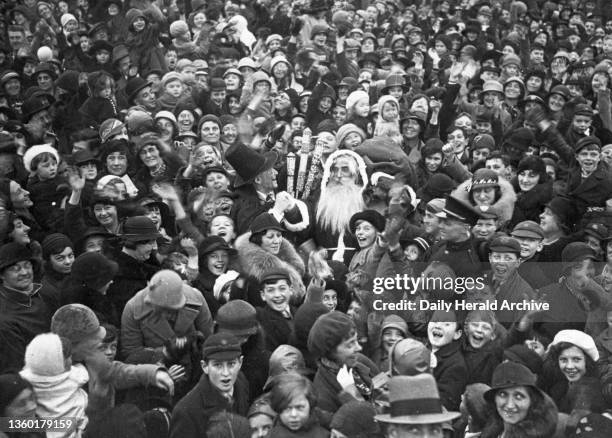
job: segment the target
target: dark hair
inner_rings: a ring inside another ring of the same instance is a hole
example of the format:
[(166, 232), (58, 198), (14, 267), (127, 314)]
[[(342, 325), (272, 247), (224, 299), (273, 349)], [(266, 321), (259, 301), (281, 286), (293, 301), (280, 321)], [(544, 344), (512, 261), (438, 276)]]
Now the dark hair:
[(119, 332), (117, 328), (113, 324), (107, 323), (103, 323), (100, 325), (106, 329), (106, 335), (102, 342), (105, 343), (110, 343), (118, 340), (118, 336)]
[(297, 396), (304, 395), (310, 404), (311, 413), (313, 413), (316, 403), (317, 398), (314, 386), (306, 377), (296, 373), (284, 373), (275, 377), (275, 383), (270, 394), (270, 401), (272, 409), (279, 414), (285, 410)]
[(487, 158), (486, 160), (499, 159), (501, 159), (505, 167), (506, 166), (507, 167), (511, 165), (511, 160), (509, 156), (505, 154), (504, 154), (500, 151), (493, 151)]
[(56, 158), (52, 153), (48, 152), (43, 152), (43, 153), (36, 155), (32, 160), (30, 165), (31, 169), (32, 169), (36, 170), (40, 164), (45, 163), (51, 160), (56, 160)]
[(550, 346), (543, 365), (543, 375), (552, 377), (555, 376), (555, 381), (566, 381), (559, 368), (558, 361), (562, 352), (572, 347), (579, 348), (583, 353), (585, 357), (586, 369), (585, 377), (595, 377), (599, 378), (598, 370), (594, 360), (581, 348), (574, 344), (569, 342), (560, 342), (560, 343)]

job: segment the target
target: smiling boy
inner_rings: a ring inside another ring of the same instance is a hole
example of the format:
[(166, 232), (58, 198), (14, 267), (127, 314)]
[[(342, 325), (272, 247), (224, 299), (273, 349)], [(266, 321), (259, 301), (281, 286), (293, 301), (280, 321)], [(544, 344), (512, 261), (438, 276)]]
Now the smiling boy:
[(443, 311), (439, 310), (434, 312), (428, 324), (427, 332), (428, 336), (428, 342), (437, 360), (437, 365), (434, 369), (433, 373), (439, 388), (442, 403), (447, 410), (458, 410), (462, 394), (467, 383), (468, 370), (460, 346), (460, 341), (462, 333), (460, 320), (454, 311)]
[(293, 316), (296, 310), (290, 305), (290, 299), (292, 295), (291, 283), (289, 273), (284, 270), (280, 269), (270, 271), (263, 276), (261, 280), (261, 289), (260, 296), (264, 303), (264, 307), (257, 308), (257, 318), (259, 322), (264, 330), (266, 347), (268, 351), (273, 351), (280, 345), (285, 344), (289, 344), (294, 328)]
[(503, 349), (501, 345), (498, 341), (498, 335), (496, 330), (497, 324), (495, 315), (492, 311), (482, 310), (474, 310), (469, 312), (466, 318), (464, 326), (465, 335), (462, 345), (462, 351), (468, 370), (468, 384), (477, 383), (490, 383), (495, 367), (502, 361), (503, 355)]

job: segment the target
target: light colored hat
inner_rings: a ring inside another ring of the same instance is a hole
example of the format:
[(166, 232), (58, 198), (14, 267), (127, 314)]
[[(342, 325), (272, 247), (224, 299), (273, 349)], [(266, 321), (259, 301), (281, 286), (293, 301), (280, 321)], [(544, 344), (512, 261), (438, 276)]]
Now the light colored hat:
[(592, 337), (589, 335), (579, 330), (567, 329), (568, 330), (563, 330), (557, 333), (548, 348), (563, 342), (571, 343), (581, 349), (596, 362), (599, 360), (599, 352)]
[(62, 345), (60, 338), (57, 334), (51, 333), (38, 334), (26, 347), (25, 358), (25, 364), (26, 378), (29, 373), (39, 376), (56, 376), (65, 372)]
[(112, 118), (104, 121), (100, 126), (99, 131), (99, 135), (102, 143), (104, 143), (111, 137), (115, 135), (119, 134), (125, 125), (124, 123), (117, 119)]
[(251, 58), (249, 57), (245, 57), (240, 59), (238, 63), (237, 68), (240, 69), (244, 67), (252, 68), (253, 70), (257, 69), (257, 67), (255, 61)]
[(49, 153), (53, 155), (58, 163), (60, 162), (60, 158), (58, 153), (56, 149), (49, 144), (42, 144), (30, 147), (25, 153), (23, 157), (24, 168), (25, 167), (27, 171), (32, 171), (35, 169), (31, 169), (31, 163), (34, 158), (39, 155), (43, 153)]
[(145, 302), (163, 308), (176, 310), (182, 308), (186, 303), (185, 285), (178, 273), (171, 270), (161, 270), (154, 275), (149, 282), (145, 299)]
[(69, 21), (74, 21), (78, 23), (78, 21), (74, 15), (69, 13), (68, 13), (61, 15), (60, 22), (62, 27), (65, 27), (67, 23), (71, 22)]

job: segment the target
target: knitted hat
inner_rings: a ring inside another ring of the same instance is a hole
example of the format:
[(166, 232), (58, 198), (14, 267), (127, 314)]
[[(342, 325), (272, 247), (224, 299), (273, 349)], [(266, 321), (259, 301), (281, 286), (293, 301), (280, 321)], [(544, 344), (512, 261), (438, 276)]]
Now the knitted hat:
[(148, 284), (146, 295), (144, 302), (161, 308), (177, 310), (182, 308), (185, 304), (186, 300), (186, 295), (185, 290), (187, 287), (183, 282), (179, 274), (174, 271), (166, 269), (159, 271), (152, 276)]
[(46, 236), (42, 242), (43, 258), (48, 260), (51, 255), (58, 254), (62, 252), (66, 247), (74, 248), (74, 246), (70, 239), (66, 235), (59, 233), (53, 233)]
[(94, 289), (96, 289), (103, 286), (113, 279), (118, 270), (118, 264), (99, 253), (95, 252), (85, 252), (77, 257), (74, 262), (71, 269), (71, 275), (72, 279), (79, 283), (84, 284)]
[(308, 350), (315, 356), (319, 358), (328, 357), (338, 345), (348, 338), (356, 329), (353, 320), (347, 315), (338, 311), (334, 311), (323, 315), (318, 318), (313, 325), (308, 337)]
[(27, 149), (23, 157), (24, 168), (25, 167), (27, 171), (35, 171), (31, 167), (31, 163), (34, 158), (39, 155), (43, 153), (48, 153), (52, 154), (55, 158), (57, 163), (61, 161), (58, 153), (56, 149), (49, 144), (42, 144), (33, 146)]
[(105, 337), (106, 331), (100, 324), (98, 319), (94, 312), (87, 306), (80, 304), (69, 304), (61, 307), (54, 314), (51, 321), (51, 331), (56, 334), (70, 340), (73, 344), (93, 337), (97, 337), (101, 340)]
[(5, 412), (7, 406), (11, 404), (19, 394), (26, 389), (30, 389), (32, 388), (31, 384), (16, 373), (9, 373), (0, 375), (0, 412)]
[(549, 350), (553, 346), (565, 342), (570, 343), (581, 349), (586, 354), (595, 362), (597, 362), (599, 358), (599, 352), (592, 337), (585, 333), (578, 330), (569, 329), (565, 330), (562, 330), (556, 334), (553, 340), (549, 346)]
[(175, 38), (180, 36), (183, 35), (189, 34), (189, 29), (188, 25), (185, 21), (179, 20), (175, 21), (170, 24), (169, 30), (171, 37)]
[(474, 137), (471, 148), (473, 150), (481, 149), (486, 148), (490, 150), (494, 150), (496, 145), (494, 139), (491, 135), (487, 134), (479, 134)]
[(356, 90), (349, 94), (346, 100), (346, 104), (345, 104), (347, 111), (349, 111), (356, 105), (358, 101), (362, 99), (366, 99), (369, 103), (369, 97), (368, 93), (362, 90)]
[(232, 300), (221, 306), (218, 311), (216, 316), (217, 332), (226, 332), (238, 337), (254, 335), (257, 331), (259, 326), (257, 319), (255, 308), (247, 302), (242, 300)]
[(517, 55), (513, 54), (507, 54), (503, 59), (502, 64), (502, 68), (507, 66), (510, 65), (516, 65), (520, 67), (521, 65), (521, 61), (519, 57)]
[(65, 372), (64, 361), (61, 339), (57, 334), (52, 333), (38, 334), (28, 345), (25, 352), (25, 362), (24, 371), (37, 375), (44, 376), (56, 376)]
[(69, 13), (68, 13), (61, 15), (60, 22), (62, 27), (65, 28), (66, 24), (72, 21), (78, 22), (78, 21), (75, 16)]
[(176, 72), (172, 71), (165, 74), (164, 75), (161, 80), (161, 84), (162, 88), (165, 88), (168, 83), (172, 81), (176, 81), (177, 80), (182, 82), (182, 78), (180, 74)]
[(380, 427), (374, 419), (376, 412), (372, 404), (363, 401), (353, 400), (342, 405), (334, 415), (329, 428), (336, 430), (346, 436), (352, 438), (365, 438), (375, 436), (379, 436), (381, 432)]

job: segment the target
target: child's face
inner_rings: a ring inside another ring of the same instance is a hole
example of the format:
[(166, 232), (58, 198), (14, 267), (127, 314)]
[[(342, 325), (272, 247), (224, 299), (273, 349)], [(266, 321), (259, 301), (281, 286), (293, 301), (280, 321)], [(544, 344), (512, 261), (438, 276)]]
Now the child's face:
[(356, 104), (354, 108), (355, 113), (359, 116), (363, 117), (367, 117), (369, 114), (370, 107), (368, 99), (364, 98), (365, 99), (360, 99)]
[(293, 399), (287, 408), (280, 413), (280, 421), (289, 429), (294, 432), (296, 432), (302, 428), (310, 416), (310, 404), (307, 398), (302, 393)]
[(326, 290), (325, 290), (322, 296), (322, 301), (323, 305), (327, 307), (329, 311), (333, 311), (336, 309), (338, 302), (337, 297), (337, 293), (335, 290), (330, 289)]
[(140, 17), (136, 19), (133, 24), (133, 27), (136, 32), (140, 32), (143, 31), (146, 25), (146, 22), (144, 18)]
[(36, 170), (36, 174), (38, 175), (39, 179), (44, 180), (53, 179), (57, 175), (57, 171), (58, 167), (56, 159), (49, 159), (39, 164)]
[(349, 316), (355, 321), (360, 319), (362, 308), (361, 304), (356, 301), (352, 301), (350, 304), (348, 309), (346, 313)]
[(394, 86), (390, 88), (389, 89), (389, 95), (395, 98), (399, 101), (401, 98), (403, 94), (403, 90), (402, 87), (398, 86)]
[(273, 310), (280, 312), (285, 311), (288, 307), (291, 294), (291, 288), (286, 279), (281, 279), (273, 283), (265, 284), (261, 292), (261, 299)]
[(81, 175), (87, 180), (95, 180), (97, 176), (97, 168), (95, 164), (90, 162), (79, 166), (80, 172), (81, 170)]
[(321, 98), (319, 102), (319, 110), (324, 113), (328, 112), (331, 108), (333, 103), (331, 98), (326, 96), (326, 97)]
[(377, 231), (375, 227), (368, 221), (363, 220), (358, 222), (355, 231), (355, 235), (357, 239), (359, 245), (362, 249), (370, 247), (374, 242), (377, 236)]
[(183, 85), (181, 81), (177, 80), (173, 80), (173, 81), (168, 82), (165, 87), (165, 91), (171, 96), (176, 98), (180, 97), (183, 92)]
[(584, 352), (580, 348), (573, 346), (562, 351), (558, 360), (559, 366), (561, 371), (569, 382), (575, 382), (581, 379), (586, 373), (586, 360)]
[(108, 99), (112, 97), (113, 93), (112, 83), (109, 81), (107, 81), (104, 87), (100, 90), (98, 95), (99, 97)]
[(382, 337), (382, 344), (386, 351), (390, 351), (390, 350), (396, 342), (404, 338), (403, 334), (399, 329), (390, 327), (384, 330)]
[(222, 104), (226, 97), (226, 93), (225, 89), (220, 91), (212, 91), (211, 94), (211, 100), (217, 105), (222, 105)]
[(273, 426), (274, 421), (270, 416), (263, 414), (260, 414), (249, 417), (249, 422), (251, 429), (252, 433), (252, 437), (263, 438), (268, 437), (271, 430)]
[(481, 321), (471, 321), (466, 324), (465, 330), (468, 340), (470, 344), (473, 348), (478, 349), (483, 347), (489, 342), (495, 339), (495, 334), (493, 326), (487, 322)]
[(393, 102), (387, 102), (383, 105), (382, 112), (382, 118), (387, 122), (400, 120), (399, 119), (399, 111), (397, 105)]
[(109, 362), (113, 362), (115, 359), (117, 351), (117, 344), (118, 346), (117, 340), (105, 343), (104, 342), (100, 344), (100, 351), (102, 351)]
[(580, 134), (585, 134), (587, 130), (591, 127), (592, 122), (592, 118), (590, 116), (580, 115), (576, 115), (573, 119), (572, 125), (574, 130), (575, 131)]
[(438, 349), (453, 342), (461, 337), (461, 330), (458, 329), (458, 324), (455, 322), (429, 322), (428, 327), (428, 339), (433, 348), (438, 348)]
[(404, 254), (407, 260), (412, 261), (417, 261), (419, 257), (420, 253), (418, 245), (412, 244), (411, 245), (407, 245), (405, 249), (404, 250)]
[(105, 64), (109, 62), (110, 58), (110, 54), (108, 51), (104, 50), (99, 50), (101, 51), (96, 52), (96, 60), (98, 64)]
[(223, 216), (217, 216), (211, 221), (210, 226), (210, 236), (220, 236), (229, 243), (235, 237), (234, 226), (233, 221), (229, 217)]

